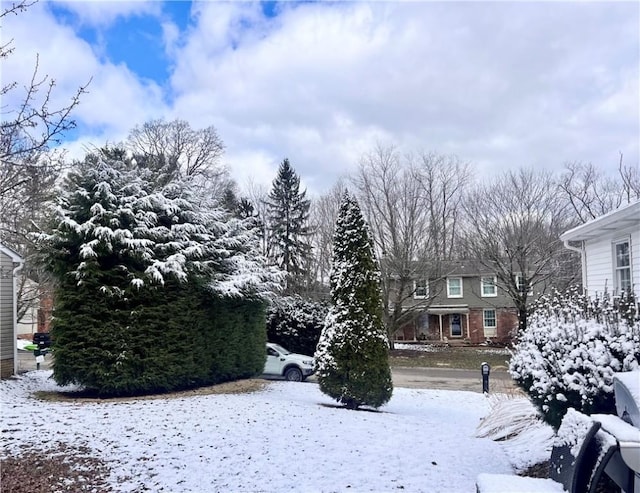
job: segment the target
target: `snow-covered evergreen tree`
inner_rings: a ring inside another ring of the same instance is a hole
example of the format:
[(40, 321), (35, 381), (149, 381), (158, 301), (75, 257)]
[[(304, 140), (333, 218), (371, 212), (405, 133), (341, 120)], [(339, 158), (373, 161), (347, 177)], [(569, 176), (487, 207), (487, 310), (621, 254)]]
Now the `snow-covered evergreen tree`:
[(364, 405), (378, 407), (386, 403), (391, 397), (393, 389), (388, 359), (389, 346), (386, 331), (383, 323), (380, 284), (380, 273), (373, 251), (371, 236), (358, 204), (346, 191), (338, 215), (334, 237), (332, 270), (330, 278), (332, 305), (326, 319), (315, 356), (320, 389), (325, 393), (352, 410)]
[(292, 352), (302, 354), (313, 355), (317, 346), (328, 310), (328, 304), (304, 298), (298, 296), (290, 297), (277, 297), (272, 300), (267, 312), (267, 337), (270, 342), (278, 343)]
[[(55, 315), (53, 330), (56, 348), (54, 376), (59, 383), (79, 383), (106, 395), (164, 390), (261, 372), (264, 362), (264, 303), (260, 300), (278, 286), (278, 275), (258, 253), (259, 241), (252, 222), (232, 217), (227, 210), (212, 207), (191, 192), (188, 177), (157, 180), (157, 172), (121, 149), (105, 148), (89, 154), (68, 176), (60, 191), (49, 233), (40, 236), (40, 247), (44, 261), (57, 281)], [(233, 299), (234, 317), (248, 316), (247, 320), (236, 319), (237, 326), (246, 325), (245, 341), (237, 341), (238, 349), (254, 356), (247, 366), (237, 366), (238, 357), (215, 368), (215, 357), (202, 354), (202, 347), (216, 352), (227, 342), (221, 332), (239, 331), (238, 327), (219, 328), (226, 323), (208, 313), (210, 306), (219, 306), (217, 316), (226, 312), (225, 299)], [(212, 343), (219, 339), (219, 348)]]
[(305, 198), (307, 191), (300, 191), (300, 179), (290, 164), (288, 159), (284, 159), (279, 168), (277, 176), (273, 183), (267, 204), (268, 208), (268, 248), (270, 260), (287, 274), (287, 285), (286, 290), (287, 294), (299, 293), (304, 283), (305, 266), (311, 253), (309, 238), (310, 233), (308, 224), (310, 201)]

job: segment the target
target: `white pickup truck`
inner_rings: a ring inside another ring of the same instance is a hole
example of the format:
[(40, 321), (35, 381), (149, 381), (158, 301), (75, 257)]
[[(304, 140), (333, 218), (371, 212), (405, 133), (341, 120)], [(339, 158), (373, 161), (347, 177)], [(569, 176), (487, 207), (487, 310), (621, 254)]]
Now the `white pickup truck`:
[(314, 364), (313, 357), (299, 354), (291, 353), (280, 345), (272, 343), (266, 343), (266, 361), (264, 370), (264, 374), (281, 376), (290, 381), (304, 381), (306, 378), (314, 373)]

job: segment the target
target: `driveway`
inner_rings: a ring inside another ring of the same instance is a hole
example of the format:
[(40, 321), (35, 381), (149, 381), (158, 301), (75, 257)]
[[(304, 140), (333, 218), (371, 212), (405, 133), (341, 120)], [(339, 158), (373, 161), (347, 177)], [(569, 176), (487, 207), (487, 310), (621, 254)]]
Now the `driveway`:
[[(18, 350), (18, 373), (20, 373), (37, 369), (37, 364), (35, 358), (34, 353), (31, 351)], [(45, 356), (45, 361), (40, 364), (40, 369), (50, 369), (53, 359), (52, 355), (49, 354)]]

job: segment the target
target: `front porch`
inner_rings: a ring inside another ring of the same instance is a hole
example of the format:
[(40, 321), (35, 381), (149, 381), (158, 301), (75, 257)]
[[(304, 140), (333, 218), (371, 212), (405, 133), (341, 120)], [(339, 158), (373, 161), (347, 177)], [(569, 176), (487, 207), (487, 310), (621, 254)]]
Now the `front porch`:
[(418, 315), (413, 321), (406, 324), (396, 332), (395, 339), (399, 341), (437, 341), (470, 339), (469, 318), (469, 307), (466, 305), (449, 305), (447, 306), (434, 306), (430, 307), (424, 312)]

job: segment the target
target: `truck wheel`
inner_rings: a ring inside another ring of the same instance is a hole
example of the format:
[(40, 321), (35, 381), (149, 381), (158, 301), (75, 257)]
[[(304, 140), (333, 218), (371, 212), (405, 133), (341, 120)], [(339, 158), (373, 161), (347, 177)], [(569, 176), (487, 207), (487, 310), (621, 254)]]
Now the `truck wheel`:
[(287, 369), (284, 375), (286, 380), (288, 381), (292, 381), (301, 382), (303, 378), (302, 373), (299, 368), (294, 367), (292, 367)]

